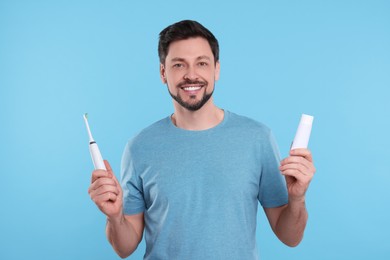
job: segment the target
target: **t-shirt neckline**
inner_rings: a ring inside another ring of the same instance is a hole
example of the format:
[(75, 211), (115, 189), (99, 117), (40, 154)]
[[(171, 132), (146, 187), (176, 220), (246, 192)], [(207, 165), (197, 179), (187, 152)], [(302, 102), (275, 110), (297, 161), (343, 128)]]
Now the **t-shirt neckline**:
[(172, 121), (171, 118), (171, 116), (169, 116), (165, 119), (168, 121), (169, 127), (175, 131), (177, 131), (183, 133), (206, 133), (211, 132), (217, 130), (223, 126), (224, 125), (225, 125), (228, 120), (230, 113), (229, 111), (222, 109), (224, 113), (224, 115), (222, 121), (215, 126), (207, 129), (201, 130), (189, 130), (177, 127)]

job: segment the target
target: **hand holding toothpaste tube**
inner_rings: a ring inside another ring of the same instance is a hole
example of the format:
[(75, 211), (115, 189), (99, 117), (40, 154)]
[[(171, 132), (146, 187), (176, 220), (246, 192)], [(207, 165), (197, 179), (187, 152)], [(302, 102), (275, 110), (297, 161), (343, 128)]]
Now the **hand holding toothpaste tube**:
[(289, 197), (290, 200), (304, 200), (304, 197), (307, 190), (316, 170), (314, 166), (311, 152), (307, 148), (311, 131), (312, 122), (314, 117), (303, 114), (299, 125), (297, 131), (292, 147), (290, 151), (290, 156), (281, 161), (280, 171), (285, 175), (286, 179)]
[(308, 149), (302, 148), (290, 150), (290, 156), (281, 161), (280, 171), (286, 178), (287, 185), (289, 197), (290, 200), (303, 200), (306, 192), (313, 177), (316, 170), (314, 166), (311, 152)]

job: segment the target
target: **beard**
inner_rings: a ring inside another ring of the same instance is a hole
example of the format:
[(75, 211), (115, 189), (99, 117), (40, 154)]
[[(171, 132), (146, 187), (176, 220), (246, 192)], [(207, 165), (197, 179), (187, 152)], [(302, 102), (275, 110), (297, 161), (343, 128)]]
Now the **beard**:
[[(204, 104), (210, 99), (213, 94), (214, 90), (210, 93), (206, 93), (206, 91), (204, 91), (202, 98), (198, 101), (194, 103), (184, 101), (180, 95), (175, 95), (169, 91), (169, 87), (168, 86), (168, 91), (171, 97), (177, 102), (184, 108), (188, 109), (190, 111), (196, 111), (203, 107)], [(179, 88), (183, 85), (188, 84), (200, 84), (206, 86), (208, 85), (207, 82), (197, 81), (192, 81), (188, 80), (180, 83), (176, 86)], [(191, 98), (189, 99), (194, 99), (197, 97), (194, 95), (189, 97)]]

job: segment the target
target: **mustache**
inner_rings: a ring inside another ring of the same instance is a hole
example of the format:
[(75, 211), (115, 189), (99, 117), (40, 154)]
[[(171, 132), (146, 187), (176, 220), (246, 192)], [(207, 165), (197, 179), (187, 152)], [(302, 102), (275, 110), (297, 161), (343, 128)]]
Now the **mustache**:
[(192, 84), (190, 85), (194, 84), (203, 85), (207, 85), (207, 82), (206, 81), (192, 80), (187, 80), (189, 79), (185, 80), (177, 84), (177, 88), (178, 86), (179, 88), (185, 85)]

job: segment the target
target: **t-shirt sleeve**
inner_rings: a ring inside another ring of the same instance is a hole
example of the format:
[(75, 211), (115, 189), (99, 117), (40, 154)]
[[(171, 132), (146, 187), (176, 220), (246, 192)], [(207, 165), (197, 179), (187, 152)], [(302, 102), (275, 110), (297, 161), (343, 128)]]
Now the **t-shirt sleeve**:
[(274, 137), (271, 131), (269, 131), (267, 136), (264, 140), (262, 144), (262, 168), (258, 198), (261, 205), (266, 208), (278, 207), (288, 203), (288, 196), (285, 178), (280, 172), (279, 168), (280, 164), (280, 154)]
[(131, 142), (128, 142), (125, 148), (122, 156), (121, 169), (121, 185), (123, 192), (123, 213), (126, 215), (130, 215), (140, 213), (145, 210), (145, 205), (144, 198), (143, 194), (142, 181), (137, 173), (135, 169), (134, 163), (134, 159), (131, 150)]

